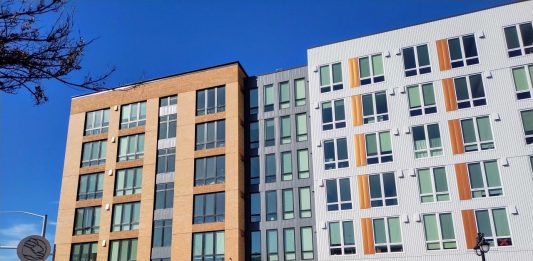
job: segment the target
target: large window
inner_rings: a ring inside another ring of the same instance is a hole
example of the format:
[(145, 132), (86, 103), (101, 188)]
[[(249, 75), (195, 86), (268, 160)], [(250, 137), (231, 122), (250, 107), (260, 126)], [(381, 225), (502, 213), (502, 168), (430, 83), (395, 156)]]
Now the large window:
[(483, 116), (467, 119), (461, 119), (461, 127), (465, 152), (469, 152), (473, 151), (495, 149), (494, 142), (491, 127), (490, 120), (488, 116)]
[(456, 249), (457, 245), (455, 237), (453, 221), (451, 213), (438, 213), (434, 214), (427, 214), (423, 215), (424, 228), (426, 244), (426, 250)]
[(486, 105), (487, 103), (482, 79), (481, 74), (475, 74), (465, 77), (460, 77), (454, 79), (455, 90), (457, 102), (457, 108), (460, 109)]
[(281, 170), (282, 180), (285, 181), (289, 181), (293, 179), (292, 170), (292, 156), (291, 151), (281, 152)]
[(311, 204), (312, 206), (311, 199), (311, 191), (310, 187), (302, 187), (298, 189), (299, 193), (299, 211), (300, 209), (299, 217), (302, 218), (310, 218), (312, 215)]
[(294, 82), (295, 102), (295, 106), (302, 106), (306, 104), (306, 86), (305, 79), (296, 79)]
[(196, 91), (196, 116), (203, 115), (225, 111), (225, 86), (221, 86), (219, 87), (212, 88), (201, 90)]
[(141, 126), (145, 125), (146, 119), (146, 101), (141, 102), (133, 103), (121, 106), (121, 112), (120, 129), (122, 129), (134, 127)]
[(360, 85), (364, 85), (381, 82), (385, 81), (382, 55), (380, 54), (371, 55), (359, 58), (359, 67)]
[(253, 157), (250, 157), (250, 185), (258, 185), (260, 182), (260, 164), (258, 155)]
[(224, 249), (225, 245), (224, 236), (224, 231), (214, 231), (216, 232), (211, 232), (193, 233), (193, 261), (209, 261), (207, 260), (216, 261), (224, 261)]
[(307, 260), (315, 258), (314, 257), (313, 236), (313, 232), (312, 227), (301, 227), (300, 230), (301, 250), (301, 255), (303, 260)]
[(142, 159), (144, 155), (144, 146), (145, 134), (137, 134), (135, 135), (124, 136), (119, 138), (119, 146), (118, 161), (125, 161), (129, 160)]
[(296, 141), (304, 141), (308, 140), (307, 134), (308, 136), (307, 123), (307, 115), (304, 113), (300, 114), (297, 114), (296, 117)]
[(320, 92), (323, 93), (329, 92), (333, 90), (334, 91), (343, 89), (342, 70), (341, 63), (334, 63), (336, 64), (326, 65), (320, 66), (319, 71), (320, 69)]
[(197, 186), (216, 184), (224, 183), (225, 179), (225, 155), (218, 155), (220, 156), (215, 156), (195, 159), (195, 178), (194, 185)]
[(103, 180), (104, 176), (103, 173), (96, 173), (92, 174), (88, 174), (79, 176), (78, 195), (77, 199), (80, 200), (94, 199), (101, 198), (103, 193)]
[(365, 124), (373, 123), (377, 122), (388, 121), (389, 119), (387, 103), (386, 94), (383, 90), (382, 92), (367, 94), (362, 96), (363, 122)]
[(86, 114), (84, 135), (91, 135), (108, 132), (109, 122), (109, 109), (103, 109), (101, 110), (94, 111), (88, 112)]
[(250, 235), (251, 243), (250, 242), (251, 250), (250, 248), (251, 261), (261, 261), (261, 231), (251, 231)]
[(135, 230), (139, 228), (139, 220), (140, 202), (134, 202), (130, 203), (115, 204), (113, 207), (112, 227), (112, 231), (118, 231)]
[(167, 173), (174, 172), (175, 170), (175, 157), (176, 151), (175, 147), (171, 147), (173, 148), (159, 149), (157, 152), (157, 172), (155, 173)]
[(177, 114), (167, 114), (169, 115), (160, 116), (159, 118), (158, 139), (160, 139), (175, 138), (177, 129), (176, 125), (177, 119)]
[(265, 156), (265, 169), (265, 183), (271, 183), (276, 181), (276, 169), (277, 167), (276, 162), (276, 158), (275, 154), (268, 154), (266, 155)]
[(291, 189), (284, 189), (282, 192), (282, 204), (283, 218), (284, 220), (293, 219), (294, 217), (294, 195), (292, 187)]
[(338, 179), (326, 180), (327, 211), (347, 210), (352, 209), (351, 189), (350, 180), (349, 178)]
[(353, 221), (345, 221), (331, 222), (328, 224), (329, 238), (329, 251), (330, 255), (351, 255), (356, 254), (356, 250), (354, 230), (354, 226)]
[(443, 151), (438, 122), (434, 124), (430, 124), (412, 127), (412, 133), (414, 145), (414, 150), (415, 158), (419, 159), (420, 158), (432, 157), (439, 156), (443, 155)]
[(98, 141), (90, 142), (83, 143), (82, 154), (82, 158), (81, 167), (85, 167), (92, 166), (101, 165), (105, 164), (106, 160), (106, 152), (107, 144), (106, 140), (102, 140)]
[(81, 243), (73, 244), (71, 248), (71, 252), (70, 261), (96, 261), (97, 259), (97, 254), (98, 246), (97, 242), (89, 242), (87, 243)]
[(526, 144), (533, 144), (533, 110), (529, 109), (531, 110), (526, 110), (521, 112), (521, 115), (522, 121), (525, 137)]
[(507, 27), (504, 29), (507, 46), (508, 52), (509, 57), (514, 57), (533, 53), (533, 26), (531, 22), (526, 22), (528, 23), (519, 24)]
[(496, 160), (489, 160), (491, 161), (486, 161), (467, 164), (472, 197), (473, 198), (503, 196), (503, 190), (499, 172), (498, 165)]
[(264, 121), (265, 127), (264, 131), (265, 131), (264, 141), (264, 145), (265, 147), (270, 146), (274, 146), (275, 144), (275, 126), (274, 119), (267, 119)]
[(225, 214), (225, 192), (217, 192), (219, 193), (214, 193), (194, 195), (194, 213), (193, 224), (199, 224), (217, 222), (223, 222)]
[(250, 149), (257, 149), (259, 146), (259, 122), (257, 121), (255, 121), (250, 123), (250, 145), (249, 143)]
[(395, 181), (395, 176), (392, 172), (390, 173), (386, 173), (369, 175), (369, 184), (371, 208), (372, 207), (393, 206), (398, 205), (398, 198)]
[(261, 200), (260, 193), (250, 193), (250, 222), (260, 222), (261, 220)]
[(118, 170), (116, 175), (115, 196), (127, 195), (140, 193), (142, 186), (142, 167), (137, 167), (139, 168), (134, 168)]
[(427, 44), (423, 44), (415, 47), (410, 47), (402, 49), (404, 63), (405, 75), (407, 77), (422, 74), (430, 73), (431, 71), (430, 61), (429, 57)]
[(136, 239), (124, 239), (120, 240), (112, 240), (110, 243), (109, 257), (108, 261), (133, 261), (137, 260), (137, 256), (138, 240)]
[(285, 260), (296, 260), (296, 254), (295, 233), (295, 229), (293, 228), (286, 228), (284, 229), (283, 230), (283, 238), (284, 252), (284, 256)]
[(533, 65), (523, 65), (525, 66), (516, 67), (512, 69), (513, 79), (514, 79), (514, 83), (516, 94), (517, 100), (531, 98), (531, 92), (533, 89)]
[(283, 83), (279, 83), (279, 108), (281, 109), (285, 109), (290, 107), (290, 89), (289, 82), (281, 82)]
[(278, 257), (278, 239), (277, 230), (273, 229), (274, 230), (267, 230), (266, 239), (267, 237), (267, 255), (268, 253), (267, 260), (270, 261), (275, 261), (279, 260)]
[(309, 154), (307, 149), (302, 149), (297, 151), (297, 156), (298, 178), (301, 179), (305, 179), (310, 177), (310, 175), (309, 170), (310, 172), (309, 163)]
[(177, 95), (172, 95), (174, 96), (168, 96), (160, 98), (160, 103), (159, 107), (162, 108), (169, 106), (176, 105), (177, 103)]
[(222, 147), (225, 145), (225, 120), (218, 120), (220, 121), (215, 121), (196, 124), (196, 150), (201, 150), (213, 148)]
[(172, 219), (166, 219), (164, 220), (154, 220), (153, 234), (152, 243), (152, 247), (167, 247), (171, 246), (172, 234)]
[(155, 200), (155, 209), (160, 209), (173, 208), (174, 184), (173, 182), (169, 182), (167, 183), (161, 183), (156, 185)]
[(101, 207), (86, 207), (84, 208), (77, 208), (75, 213), (74, 230), (74, 235), (93, 234), (99, 233), (100, 223), (100, 213)]
[(346, 127), (346, 120), (345, 115), (344, 100), (340, 100), (330, 101), (323, 102), (321, 107), (322, 113), (322, 126), (323, 130), (328, 130), (342, 128)]
[(432, 168), (417, 169), (420, 197), (421, 202), (426, 203), (442, 201), (449, 201), (450, 199), (449, 191), (447, 182), (446, 171), (444, 167), (436, 167)]
[(399, 217), (388, 217), (384, 218), (377, 218), (373, 219), (373, 226), (374, 242), (375, 252), (377, 253), (398, 252), (402, 252), (403, 250), (402, 238)]
[(274, 87), (271, 83), (270, 85), (265, 85), (264, 88), (264, 112), (269, 112), (274, 110)]
[(291, 143), (291, 121), (290, 116), (282, 116), (280, 119), (280, 144), (286, 144)]
[(338, 138), (331, 140), (327, 140), (323, 142), (324, 150), (324, 166), (325, 170), (340, 168), (345, 168), (349, 167), (348, 155), (347, 148), (347, 142), (346, 138)]
[(485, 238), (491, 245), (504, 246), (513, 246), (508, 220), (506, 208), (495, 208), (493, 209), (475, 210), (475, 214), (477, 229), (479, 233), (484, 233)]
[(479, 63), (479, 59), (475, 40), (475, 36), (473, 34), (464, 36), (450, 39), (448, 39), (449, 52), (451, 63), (451, 67), (454, 68), (477, 64)]
[(425, 84), (415, 85), (407, 87), (408, 100), (409, 104), (409, 110), (410, 116), (417, 116), (419, 115), (437, 113), (437, 108), (435, 100), (434, 88), (432, 83), (427, 83)]
[(266, 194), (266, 221), (276, 221), (277, 219), (277, 192), (275, 191), (266, 191), (265, 196)]
[(365, 134), (365, 141), (367, 160), (367, 164), (369, 165), (389, 162), (393, 162), (393, 156), (391, 140), (389, 131), (383, 131), (385, 132), (373, 133)]

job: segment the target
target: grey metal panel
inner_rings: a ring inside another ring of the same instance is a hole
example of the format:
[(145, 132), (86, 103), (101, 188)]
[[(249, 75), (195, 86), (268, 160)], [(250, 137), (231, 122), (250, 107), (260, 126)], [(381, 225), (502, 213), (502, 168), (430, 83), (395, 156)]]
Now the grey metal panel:
[(172, 216), (173, 208), (167, 208), (163, 209), (156, 209), (154, 212), (154, 220), (165, 220), (172, 219)]
[(156, 247), (152, 248), (151, 258), (153, 259), (160, 258), (170, 258), (171, 252), (171, 247)]

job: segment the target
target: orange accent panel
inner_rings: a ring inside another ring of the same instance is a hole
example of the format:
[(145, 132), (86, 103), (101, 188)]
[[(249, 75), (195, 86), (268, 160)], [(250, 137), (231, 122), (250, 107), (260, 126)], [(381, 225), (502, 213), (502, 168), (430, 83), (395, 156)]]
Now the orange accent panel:
[(368, 175), (358, 175), (357, 177), (357, 181), (359, 197), (359, 204), (361, 209), (366, 209), (370, 208), (370, 201), (369, 184)]
[(439, 62), (439, 67), (441, 71), (450, 70), (451, 68), (451, 64), (449, 54), (448, 43), (447, 39), (441, 39), (436, 42)]
[(464, 144), (462, 138), (460, 126), (460, 123), (458, 119), (453, 119), (455, 120), (449, 120), (448, 123), (450, 134), (450, 138), (452, 145), (452, 153), (455, 154), (460, 154), (464, 153)]
[(363, 121), (362, 102), (362, 96), (360, 95), (356, 95), (351, 97), (352, 99), (352, 108), (353, 122), (353, 126), (359, 126), (363, 125)]
[(462, 210), (462, 216), (465, 235), (466, 242), (468, 250), (469, 249), (473, 249), (476, 244), (477, 231), (474, 214), (474, 210), (468, 209), (470, 210)]
[(472, 199), (470, 186), (466, 163), (457, 163), (459, 164), (455, 164), (455, 169), (460, 200), (468, 200)]
[(356, 134), (355, 136), (356, 156), (356, 166), (360, 167), (361, 166), (365, 166), (367, 165), (366, 152), (365, 141), (364, 134)]
[(454, 85), (453, 80), (452, 78), (446, 78), (448, 79), (443, 79), (442, 82), (443, 91), (445, 99), (445, 103), (446, 111), (448, 112), (457, 110), (457, 102)]
[(361, 223), (363, 238), (363, 246), (364, 254), (366, 255), (375, 254), (374, 242), (372, 224), (372, 219), (370, 218), (363, 218), (361, 219)]
[(352, 88), (355, 87), (359, 87), (360, 85), (359, 69), (358, 62), (358, 58), (353, 58), (349, 59), (349, 67), (350, 81), (350, 85)]

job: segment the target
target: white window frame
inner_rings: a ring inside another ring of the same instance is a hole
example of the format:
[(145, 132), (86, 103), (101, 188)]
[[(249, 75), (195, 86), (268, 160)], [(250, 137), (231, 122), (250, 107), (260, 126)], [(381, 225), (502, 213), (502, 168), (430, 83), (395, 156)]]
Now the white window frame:
[[(124, 129), (136, 127), (145, 125), (146, 123), (146, 101), (138, 101), (140, 102), (129, 103), (131, 104), (126, 104), (121, 106), (120, 119), (120, 129)], [(131, 120), (131, 106), (135, 104), (137, 104), (137, 112), (135, 113), (137, 118), (136, 120)], [(123, 114), (123, 108), (126, 108), (124, 107), (129, 107), (129, 111), (128, 120), (124, 122), (122, 122)], [(141, 115), (141, 108), (144, 103), (145, 109), (145, 117), (141, 119), (140, 117)], [(125, 125), (127, 126), (122, 126)]]
[[(107, 149), (107, 140), (96, 140), (98, 141), (94, 141), (83, 143), (82, 145), (81, 166), (82, 168), (92, 166), (103, 165), (106, 163)], [(84, 160), (85, 150), (85, 144), (90, 144), (89, 156), (89, 160)], [(92, 156), (95, 145), (97, 145), (98, 149), (98, 154), (99, 156), (95, 159), (92, 158)], [(103, 150), (102, 147), (106, 147)]]
[[(342, 74), (341, 77), (341, 82), (333, 82), (333, 65), (340, 64), (341, 68), (341, 75), (342, 73), (342, 63), (341, 61), (337, 61), (335, 62), (318, 66), (319, 81), (319, 85), (320, 93), (325, 93), (344, 89), (342, 78)], [(329, 70), (330, 83), (327, 85), (321, 85), (321, 80), (320, 69), (327, 66)], [(336, 89), (334, 88), (338, 86), (339, 84), (342, 88)]]
[[(461, 137), (463, 141), (463, 146), (465, 149), (465, 153), (475, 152), (482, 151), (481, 145), (484, 144), (488, 144), (492, 143), (493, 148), (484, 150), (492, 150), (496, 148), (495, 143), (494, 137), (494, 133), (492, 128), (491, 117), (487, 115), (480, 115), (482, 116), (477, 116), (469, 118), (463, 118), (458, 121), (460, 121), (460, 125)], [(484, 118), (482, 117), (487, 117), (489, 121), (491, 134), (492, 134), (492, 140), (488, 141), (484, 141), (483, 144), (480, 140), (479, 133), (477, 121), (478, 118)], [(464, 120), (472, 120), (474, 128), (474, 133), (476, 138), (476, 142), (466, 143), (464, 142), (464, 138), (462, 125)], [(472, 151), (466, 151), (466, 146), (476, 145), (477, 149)]]
[(533, 139), (533, 134), (526, 134), (526, 131), (524, 127), (524, 121), (523, 114), (521, 113), (531, 111), (533, 114), (533, 108), (530, 109), (524, 109), (519, 111), (520, 113), (520, 119), (522, 127), (522, 129), (524, 136), (524, 141), (526, 146), (528, 146), (533, 145), (533, 143), (527, 143), (527, 139)]
[[(417, 179), (417, 180), (419, 187), (419, 195), (420, 195), (419, 199), (421, 204), (429, 204), (439, 202), (446, 202), (451, 201), (449, 184), (448, 179), (448, 174), (446, 169), (445, 166), (436, 166), (434, 167), (422, 168), (416, 169)], [(430, 175), (431, 179), (432, 193), (422, 193), (420, 192), (420, 188), (419, 171), (422, 170), (426, 170), (426, 169), (430, 171)], [(436, 189), (435, 175), (434, 170), (440, 168), (444, 169), (446, 178), (446, 183), (448, 190), (445, 192), (437, 192)], [(432, 196), (434, 201), (430, 202), (423, 202), (422, 199), (423, 196)], [(448, 200), (438, 200), (438, 196), (440, 196), (441, 195), (446, 195), (448, 196)]]
[[(481, 211), (487, 211), (489, 215), (489, 218), (491, 230), (493, 235), (492, 237), (487, 235), (485, 235), (485, 239), (491, 243), (491, 248), (498, 247), (508, 247), (506, 246), (498, 246), (497, 244), (497, 240), (500, 239), (510, 238), (512, 242), (513, 236), (513, 234), (509, 220), (509, 213), (506, 207), (491, 207), (493, 208), (488, 208), (474, 209), (474, 216), (476, 228), (477, 231), (479, 231), (479, 228), (477, 228), (477, 217), (476, 212)], [(496, 230), (494, 222), (493, 210), (497, 210), (498, 209), (504, 209), (506, 213), (507, 220), (507, 224), (509, 228), (510, 235), (509, 236), (501, 237), (496, 236)], [(512, 245), (513, 247), (514, 245), (514, 241)]]
[[(487, 104), (487, 96), (485, 88), (485, 83), (481, 74), (478, 73), (456, 77), (453, 78), (454, 90), (455, 93), (456, 91), (455, 79), (465, 78), (466, 80), (466, 85), (469, 98), (465, 100), (458, 100), (457, 96), (456, 99), (457, 104), (466, 102), (470, 103), (468, 107), (461, 108), (457, 107), (458, 110), (486, 106)], [(484, 94), (486, 96), (482, 97), (474, 98), (473, 99), (470, 81), (470, 77), (474, 76), (476, 75), (480, 75), (482, 85)], [(474, 102), (480, 100), (485, 100), (485, 104), (483, 105), (475, 105)]]
[[(413, 48), (415, 61), (415, 68), (407, 69), (405, 67), (405, 60), (404, 61), (403, 62), (404, 72), (404, 76), (407, 77), (411, 77), (423, 74), (419, 72), (422, 69), (429, 68), (430, 70), (429, 72), (423, 73), (424, 74), (430, 73), (432, 72), (431, 63), (431, 57), (429, 54), (429, 47), (427, 43), (422, 43), (424, 44), (420, 44), (412, 46), (402, 48), (402, 55), (403, 59), (405, 59), (404, 49)], [(425, 45), (428, 50), (428, 54), (429, 64), (430, 65), (422, 66), (419, 65), (418, 52), (417, 48)], [(416, 74), (409, 76), (406, 75), (407, 71), (414, 71), (417, 73)]]
[[(322, 130), (324, 131), (336, 129), (345, 128), (346, 126), (346, 112), (344, 111), (345, 116), (344, 120), (340, 120), (336, 119), (336, 111), (335, 102), (340, 101), (341, 101), (343, 106), (343, 110), (345, 110), (344, 101), (344, 99), (336, 99), (338, 100), (333, 100), (325, 101), (321, 103), (321, 114), (324, 114), (323, 110), (324, 104), (330, 104), (331, 108), (332, 117), (332, 121), (330, 122), (325, 123), (323, 122), (323, 118), (321, 119), (322, 125)], [(326, 129), (325, 130), (326, 126), (330, 126), (331, 124), (331, 129)]]
[[(523, 56), (528, 55), (533, 53), (526, 54), (525, 51), (526, 48), (533, 48), (533, 45), (529, 46), (524, 46), (524, 43), (522, 37), (521, 30), (519, 26), (523, 24), (532, 24), (533, 22), (523, 22), (525, 23), (520, 23), (512, 25), (504, 26), (503, 28), (504, 38), (505, 36), (505, 30), (506, 28), (515, 27), (516, 31), (517, 31), (517, 35), (519, 42), (520, 47), (509, 49), (507, 49), (507, 46), (506, 46), (508, 57), (511, 58)], [(515, 51), (520, 49), (521, 53), (520, 55), (513, 56), (509, 56), (509, 52), (514, 51)]]
[[(118, 155), (118, 161), (127, 161), (132, 160), (143, 159), (144, 155), (144, 149), (145, 136), (144, 132), (139, 134), (130, 135), (126, 136), (123, 136), (119, 138)], [(125, 140), (126, 152), (123, 156), (120, 153), (122, 146), (121, 146)], [(133, 140), (135, 143), (135, 150), (132, 152), (129, 151), (130, 146), (130, 142)], [(141, 142), (140, 144), (139, 139), (142, 135), (143, 139), (143, 143), (142, 145), (143, 149), (141, 152), (140, 150)]]
[[(501, 171), (498, 164), (497, 160), (485, 160), (481, 161), (473, 162), (468, 162), (467, 165), (467, 169), (469, 180), (471, 175), (468, 167), (475, 164), (479, 164), (481, 171), (483, 186), (483, 188), (472, 188), (472, 184), (470, 184), (470, 188), (472, 196), (473, 199), (482, 198), (489, 198), (502, 197), (506, 194), (504, 192), (502, 179), (501, 175)], [(485, 167), (485, 163), (487, 162), (491, 162), (491, 161), (495, 162), (498, 171), (498, 175), (500, 180), (500, 186), (496, 187), (489, 187), (487, 183), (487, 175)], [(489, 190), (501, 190), (501, 195), (494, 196), (490, 196)], [(474, 192), (480, 192), (484, 193), (485, 196), (479, 197), (475, 197), (473, 196)]]
[[(533, 80), (529, 75), (529, 67), (532, 67), (533, 69), (533, 64), (524, 64), (526, 65), (522, 65), (514, 67), (511, 68), (511, 72), (513, 79), (514, 86), (514, 90), (516, 94), (517, 98), (517, 100), (528, 99), (529, 99), (533, 96), (531, 94), (533, 90)], [(526, 75), (526, 80), (528, 85), (528, 89), (527, 90), (517, 91), (516, 88), (516, 82), (514, 77), (513, 70), (517, 69), (521, 69), (520, 68), (524, 69), (524, 71)], [(522, 98), (518, 99), (518, 95), (524, 93), (528, 93), (530, 97), (528, 98)]]
[[(378, 163), (368, 164), (370, 165), (388, 163), (393, 162), (394, 160), (393, 152), (394, 150), (392, 142), (392, 138), (390, 135), (390, 131), (385, 131), (365, 133), (365, 150), (367, 161), (367, 163), (369, 158), (376, 158), (378, 159)], [(391, 144), (391, 152), (388, 154), (382, 154), (381, 151), (381, 139), (379, 135), (379, 134), (383, 132), (389, 132), (389, 136), (391, 140), (390, 142)], [(371, 135), (372, 134), (376, 135), (376, 139), (377, 145), (376, 143), (377, 149), (377, 155), (373, 156), (369, 156), (368, 153), (368, 149), (366, 146), (367, 135)], [(382, 161), (382, 157), (386, 157), (384, 156), (391, 156), (393, 160), (385, 162)]]
[[(198, 109), (197, 105), (195, 108), (196, 116), (200, 116), (212, 114), (222, 112), (224, 112), (226, 107), (226, 102), (224, 98), (224, 100), (224, 104), (218, 104), (218, 94), (219, 89), (223, 88), (224, 90), (224, 97), (225, 99), (226, 97), (226, 90), (225, 85), (220, 85), (222, 86), (218, 86), (199, 90), (198, 89), (196, 95), (198, 95), (198, 93), (203, 92), (204, 94), (203, 100), (204, 106), (202, 110)], [(209, 108), (208, 105), (208, 91), (210, 90), (214, 90), (215, 95), (214, 100), (214, 108)]]
[[(373, 115), (363, 116), (363, 124), (369, 124), (381, 122), (389, 121), (389, 108), (388, 104), (387, 95), (385, 91), (380, 91), (378, 92), (368, 93), (362, 95), (361, 99), (366, 96), (371, 96), (372, 98), (373, 111), (374, 113)], [(377, 109), (376, 94), (383, 94), (386, 101), (387, 111), (388, 112), (379, 114), (377, 113)], [(374, 121), (370, 122), (366, 122), (367, 119), (371, 119)], [(364, 103), (362, 103), (363, 111), (364, 113)]]
[[(324, 182), (326, 186), (325, 193), (326, 191), (326, 211), (328, 212), (341, 211), (348, 210), (352, 210), (353, 208), (352, 186), (352, 183), (350, 178), (348, 177), (344, 177), (346, 178), (341, 178), (324, 180)], [(335, 181), (337, 196), (338, 201), (336, 202), (328, 203), (327, 200), (327, 181)], [(342, 201), (341, 197), (340, 180), (343, 180), (347, 178), (350, 186), (350, 192), (349, 190), (350, 197), (350, 201)], [(351, 204), (350, 208), (346, 209), (342, 209), (341, 206), (344, 204)], [(337, 206), (337, 210), (330, 210), (327, 208), (331, 205), (335, 205)]]
[[(383, 53), (373, 53), (375, 54), (371, 54), (358, 57), (358, 64), (359, 68), (361, 68), (360, 59), (363, 58), (368, 58), (369, 60), (369, 64), (370, 76), (366, 77), (361, 77), (360, 80), (361, 85), (366, 85), (384, 82), (385, 80), (384, 71), (385, 73), (385, 64), (383, 60)], [(377, 55), (381, 56), (382, 63), (383, 69), (383, 74), (377, 75), (375, 75), (373, 66), (373, 62), (372, 57)], [(377, 76), (378, 77), (383, 77), (383, 81), (376, 81)], [(363, 80), (370, 80), (369, 84), (368, 82), (363, 84)]]
[[(370, 202), (370, 205), (372, 205), (372, 201), (381, 201), (382, 205), (380, 206), (371, 206), (371, 208), (381, 208), (385, 207), (398, 206), (399, 204), (398, 188), (397, 186), (396, 175), (392, 172), (382, 172), (384, 173), (380, 173), (370, 174), (369, 177), (370, 179), (370, 176), (379, 176), (381, 192), (381, 197), (377, 198), (369, 198)], [(383, 174), (391, 174), (394, 178), (394, 184), (396, 192), (396, 196), (394, 197), (387, 197), (383, 194), (385, 194), (385, 187), (383, 179)], [(393, 205), (386, 205), (386, 201), (391, 199), (395, 199), (397, 204)], [(369, 192), (370, 190), (370, 180), (368, 184), (369, 188)]]
[[(103, 109), (87, 112), (85, 114), (86, 120), (87, 122), (87, 117), (92, 114), (91, 123), (92, 128), (88, 128), (86, 123), (84, 129), (84, 136), (86, 136), (98, 134), (103, 133), (107, 133), (109, 128), (109, 114), (110, 110), (109, 108), (105, 108)], [(95, 127), (96, 122), (96, 118), (95, 116), (96, 114), (100, 114), (100, 122), (97, 123), (101, 125), (97, 127)], [(107, 122), (108, 123), (104, 122), (104, 117), (107, 113)]]
[[(334, 148), (334, 161), (328, 162), (325, 161), (325, 153), (323, 153), (324, 159), (324, 169), (327, 170), (332, 170), (342, 168), (348, 168), (349, 166), (349, 160), (348, 143), (348, 139), (345, 137), (341, 137), (337, 138), (334, 138), (326, 140), (323, 141), (323, 145), (325, 148), (325, 143), (330, 141), (333, 142)], [(340, 140), (341, 139), (345, 139), (347, 144), (346, 148), (347, 152), (347, 159), (339, 160), (338, 157), (338, 140)], [(335, 166), (334, 168), (326, 169), (326, 164), (331, 164), (332, 162)], [(340, 165), (342, 163), (348, 163), (348, 165), (344, 167), (339, 167), (339, 163)]]
[[(429, 123), (421, 125), (412, 126), (411, 131), (413, 139), (413, 148), (415, 156), (415, 159), (421, 159), (437, 157), (444, 156), (444, 153), (443, 149), (441, 132), (439, 123), (435, 123)], [(426, 149), (422, 149), (416, 150), (416, 147), (414, 137), (414, 128), (418, 128), (416, 127), (422, 127), (424, 131)], [(428, 126), (430, 126), (431, 125), (437, 125), (438, 131), (439, 131), (440, 147), (436, 147), (432, 148), (430, 146), (429, 137)], [(421, 152), (425, 152), (427, 156), (423, 157), (417, 157), (416, 154)], [(438, 153), (440, 150), (440, 154), (436, 155), (432, 155), (432, 153)]]
[[(387, 217), (380, 217), (372, 218), (372, 232), (373, 234), (375, 230), (374, 225), (374, 220), (382, 219), (384, 220), (385, 230), (386, 239), (387, 243), (383, 243), (379, 244), (375, 242), (375, 237), (374, 240), (374, 249), (379, 246), (386, 246), (387, 248), (387, 252), (375, 253), (378, 254), (399, 253), (404, 253), (403, 240), (403, 232), (401, 228), (401, 219), (400, 221), (399, 219), (400, 223), (399, 231), (402, 242), (400, 243), (390, 243), (390, 230), (389, 226), (388, 221), (391, 218), (396, 218), (400, 219), (400, 217), (398, 216), (389, 216)], [(402, 247), (402, 251), (396, 252), (391, 252), (391, 246), (400, 246)]]
[[(481, 63), (480, 59), (479, 58), (479, 51), (477, 45), (477, 41), (475, 35), (476, 34), (470, 33), (472, 34), (467, 34), (449, 38), (447, 40), (448, 47), (449, 45), (449, 41), (455, 39), (459, 39), (460, 46), (461, 52), (461, 59), (452, 60), (450, 51), (448, 51), (448, 56), (450, 60), (450, 64), (451, 68), (458, 68), (476, 65)], [(470, 57), (467, 59), (465, 53), (463, 38), (468, 36), (472, 36), (473, 37), (476, 48), (477, 56)], [(478, 63), (473, 64), (469, 65), (467, 64), (467, 60), (471, 60), (478, 58)], [(457, 67), (453, 67), (452, 64), (458, 61), (462, 61), (463, 65)]]
[[(356, 242), (353, 243), (355, 244), (345, 244), (344, 239), (344, 233), (345, 233), (343, 224), (345, 223), (343, 222), (352, 222), (352, 226), (354, 229), (353, 233), (355, 242), (357, 238), (357, 234), (356, 236), (355, 230), (356, 222), (353, 220), (336, 220), (334, 221), (330, 221), (329, 220), (327, 229), (328, 231), (328, 246), (329, 250), (328, 255), (331, 256), (349, 256), (356, 255), (357, 253), (357, 246)], [(330, 229), (330, 225), (333, 223), (337, 223), (339, 224), (340, 238), (340, 246), (331, 246)], [(345, 252), (345, 248), (352, 248), (352, 246), (355, 250), (355, 253), (351, 254), (346, 254)], [(335, 249), (340, 249), (342, 254), (338, 255), (332, 255), (330, 251)]]
[[(411, 85), (405, 87), (407, 94), (408, 103), (409, 111), (410, 113), (414, 111), (419, 110), (421, 110), (421, 114), (412, 116), (411, 114), (408, 116), (413, 117), (414, 117), (431, 114), (438, 113), (438, 109), (436, 101), (435, 88), (433, 82), (426, 82), (428, 83), (423, 83), (419, 84)], [(409, 94), (408, 89), (410, 88), (417, 88), (421, 105), (420, 107), (411, 108), (409, 102)], [(423, 90), (422, 86), (429, 84), (431, 85), (433, 89), (433, 95), (435, 100), (435, 104), (433, 105), (427, 105), (425, 104), (426, 102), (424, 98)], [(436, 112), (427, 113), (426, 110), (431, 109), (434, 108)]]
[[(428, 241), (425, 237), (426, 250), (432, 252), (441, 250), (451, 250), (456, 249), (458, 248), (457, 244), (457, 240), (455, 230), (455, 224), (452, 212), (438, 212), (436, 213), (426, 213), (422, 215), (422, 219), (424, 228), (424, 232), (425, 232), (425, 228), (424, 217), (427, 216), (434, 215), (437, 223), (437, 228), (438, 240), (432, 240)], [(442, 227), (440, 219), (441, 214), (450, 214), (452, 221), (452, 227), (454, 231), (454, 236), (456, 237), (452, 240), (450, 239), (446, 240), (442, 239)], [(436, 249), (432, 250), (427, 249), (427, 245), (432, 243), (439, 243), (440, 247), (440, 249)], [(444, 243), (455, 243), (457, 247), (453, 248), (444, 248)]]

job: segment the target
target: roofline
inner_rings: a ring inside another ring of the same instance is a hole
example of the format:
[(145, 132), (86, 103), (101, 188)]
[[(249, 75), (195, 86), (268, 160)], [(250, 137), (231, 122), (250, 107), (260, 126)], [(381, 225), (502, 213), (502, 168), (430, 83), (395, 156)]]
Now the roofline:
[(359, 36), (332, 42), (326, 44), (322, 44), (310, 47), (306, 50), (310, 50), (312, 49), (321, 47), (349, 41), (358, 39), (371, 36), (389, 32), (420, 25), (429, 23), (461, 16), (479, 12), (488, 10), (505, 6), (510, 5), (517, 4), (523, 2), (532, 1), (530, 0), (518, 0), (518, 2), (515, 2), (500, 4), (490, 7), (480, 9), (464, 13), (453, 15), (448, 16), (441, 18), (426, 21), (406, 26), (394, 28), (375, 33), (366, 34)]
[(292, 70), (301, 68), (309, 66), (306, 64), (302, 64), (304, 65), (295, 66), (281, 69), (277, 69), (277, 70), (266, 73), (263, 73), (251, 76), (249, 77), (257, 77), (264, 76), (268, 75), (282, 72)]
[(240, 69), (244, 73), (246, 77), (249, 77), (247, 73), (240, 62), (238, 61), (234, 61), (226, 63), (212, 66), (179, 73), (154, 78), (122, 85), (104, 90), (95, 92), (77, 95), (72, 96), (71, 99), (81, 98), (82, 97), (86, 96), (93, 95), (105, 92), (112, 91), (119, 89), (128, 87), (134, 85), (140, 84), (144, 84), (150, 82), (164, 79), (178, 76), (182, 76), (185, 75), (212, 69), (220, 67), (224, 67), (230, 65), (237, 64)]

